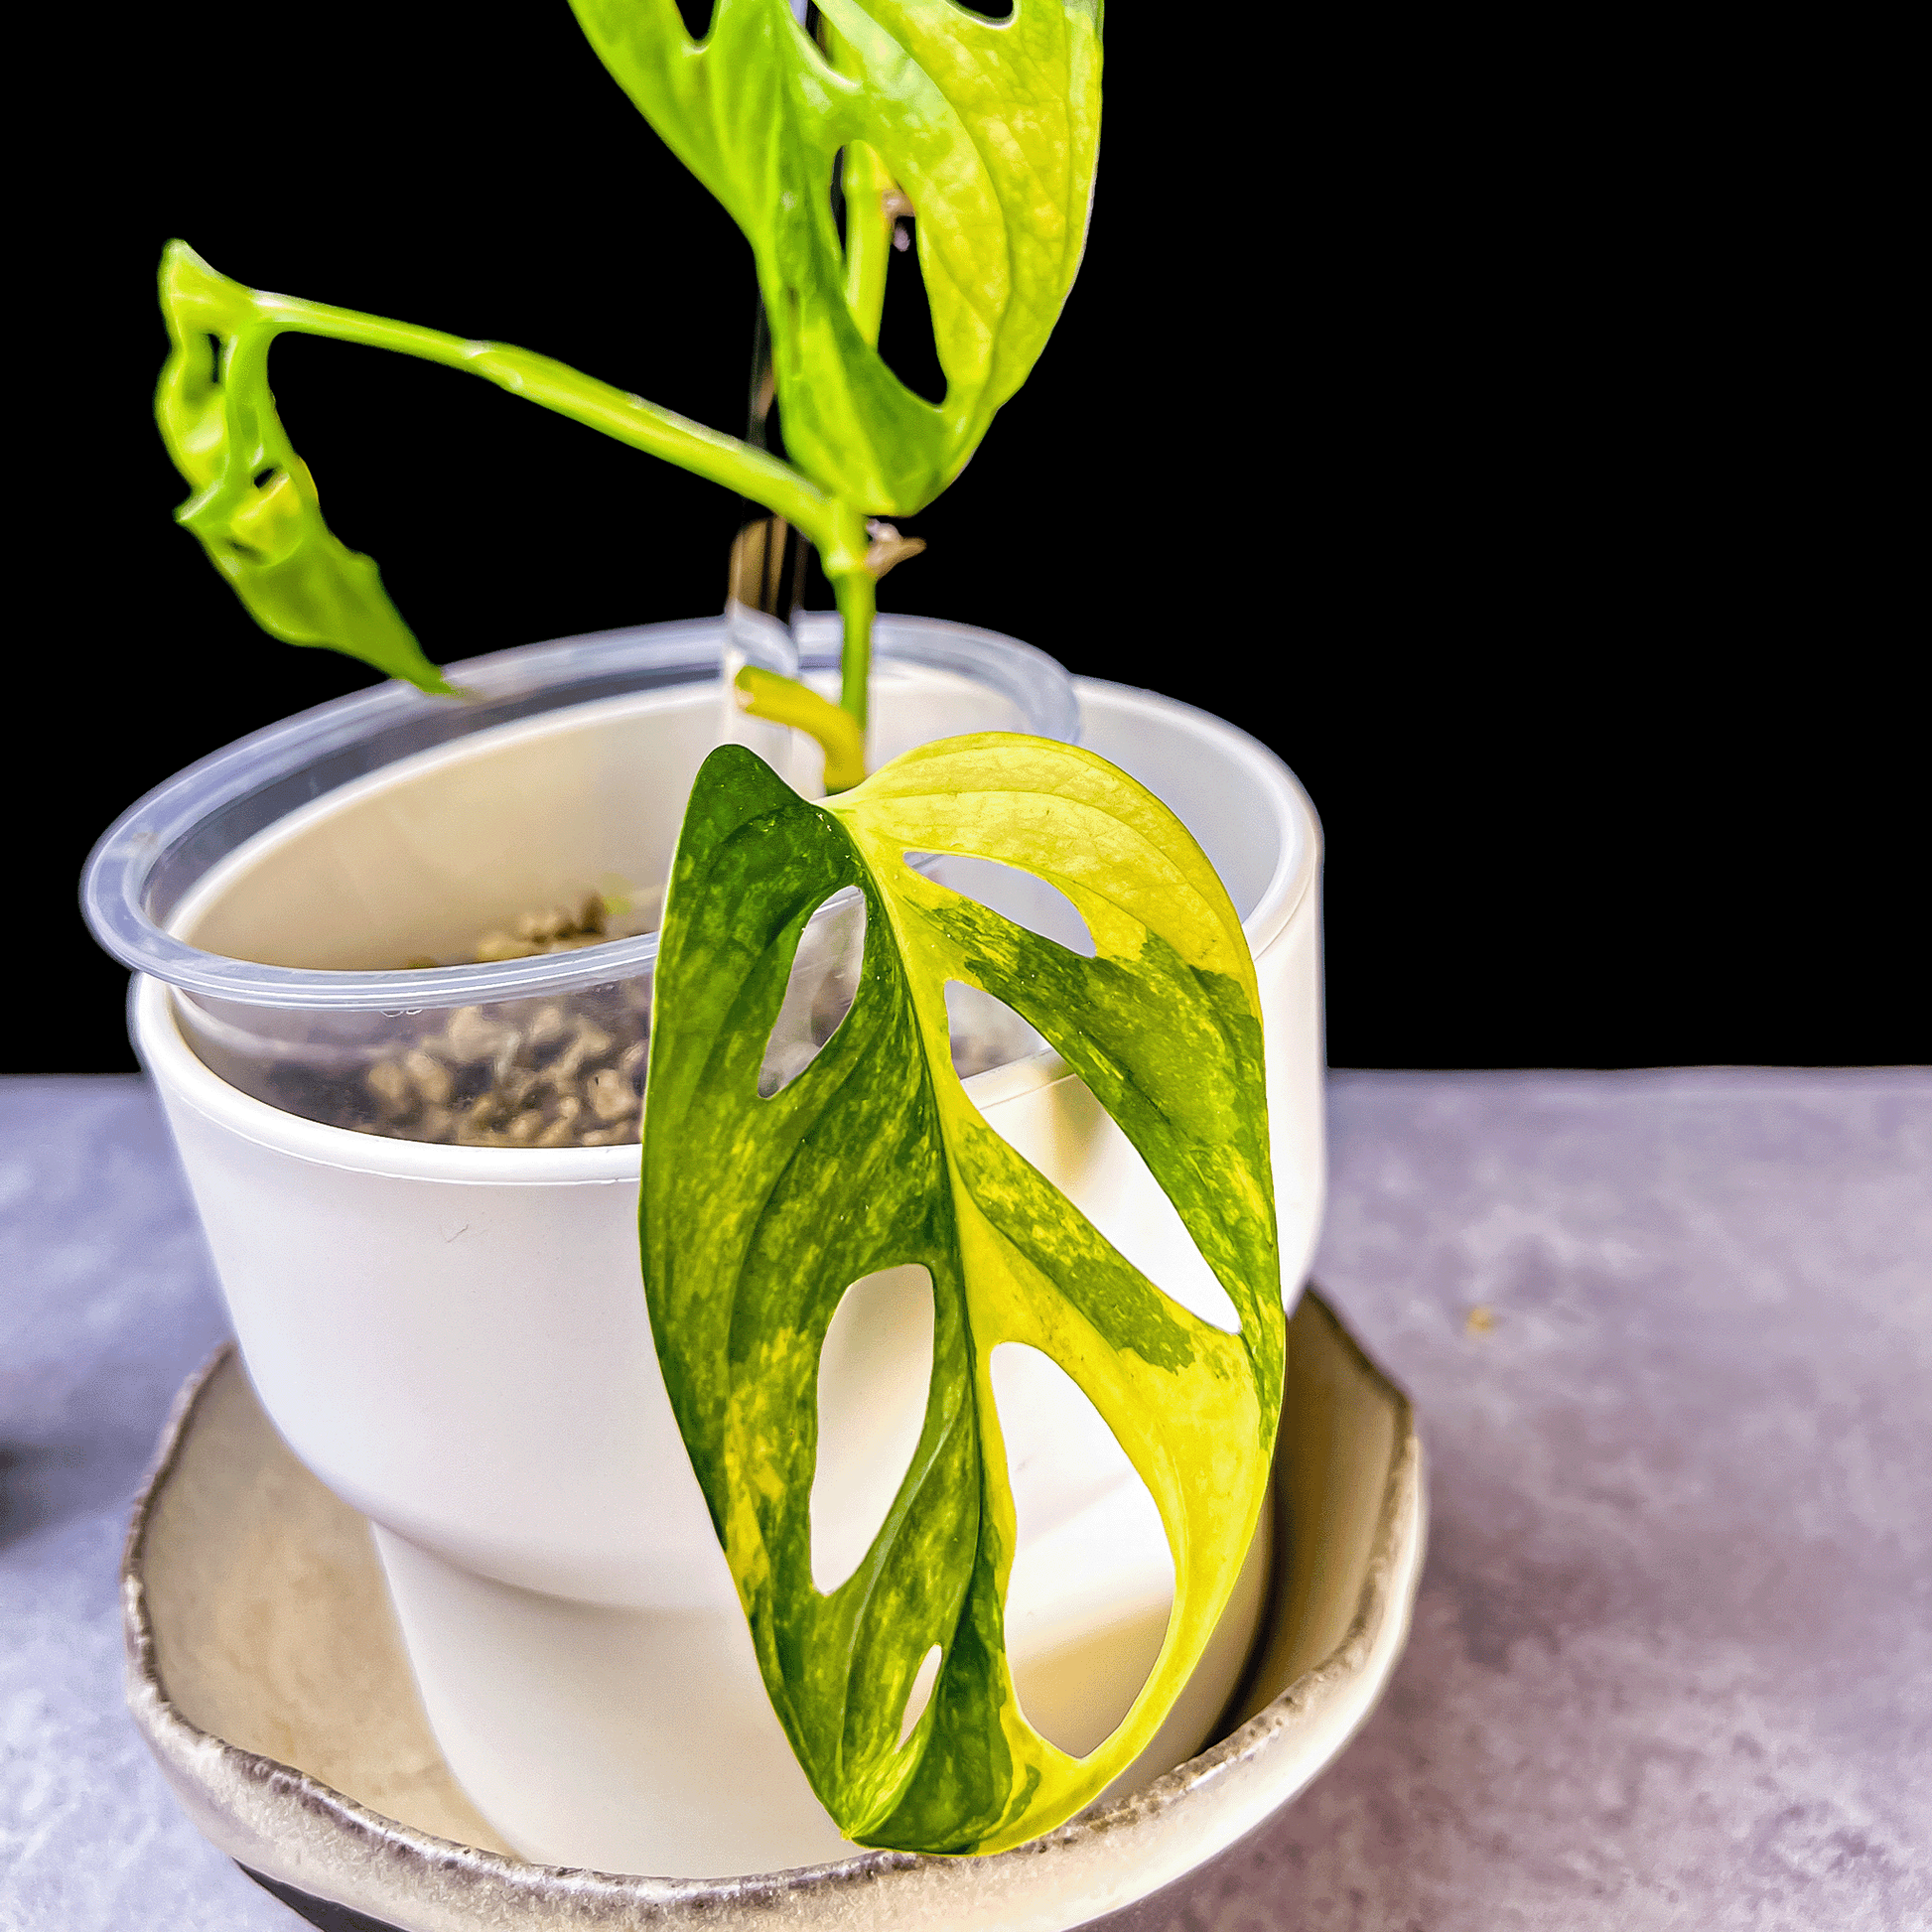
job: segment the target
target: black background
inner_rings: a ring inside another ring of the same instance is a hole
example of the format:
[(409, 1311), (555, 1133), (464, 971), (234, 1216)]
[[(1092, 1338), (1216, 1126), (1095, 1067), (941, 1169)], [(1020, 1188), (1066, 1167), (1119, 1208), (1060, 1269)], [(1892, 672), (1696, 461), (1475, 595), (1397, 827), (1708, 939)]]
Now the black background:
[[(1787, 103), (1759, 104), (1737, 52), (1618, 42), (1611, 33), (1354, 23), (1114, 7), (1109, 24), (1106, 133), (1087, 260), (1052, 345), (957, 484), (909, 527), (931, 547), (885, 582), (881, 602), (1021, 635), (1079, 672), (1149, 686), (1227, 716), (1276, 748), (1307, 784), (1324, 821), (1329, 1059), (1340, 1066), (1891, 1062), (1928, 1058), (1919, 963), (1906, 944), (1923, 835), (1921, 702), (1891, 665), (1911, 637), (1886, 589), (1903, 524), (1881, 463), (1884, 364), (1870, 288), (1820, 173), (1827, 137)], [(169, 513), (184, 492), (151, 426), (150, 393), (163, 350), (152, 274), (170, 233), (241, 281), (538, 348), (727, 430), (743, 426), (754, 286), (743, 240), (645, 128), (556, 4), (499, 13), (367, 5), (67, 26), (30, 70), (52, 111), (23, 216), (32, 322), (20, 391), (45, 424), (15, 449), (34, 486), (14, 580), (38, 611), (15, 636), (14, 777), (29, 909), (4, 1064), (15, 1071), (127, 1068), (120, 970), (93, 949), (74, 911), (74, 881), (93, 837), (144, 788), (241, 733), (370, 680), (356, 663), (263, 638)], [(341, 345), (282, 340), (276, 393), (338, 534), (375, 557), (433, 658), (719, 608), (735, 505), (724, 493), (459, 375)], [(930, 339), (900, 257), (883, 346), (915, 387), (931, 383)]]

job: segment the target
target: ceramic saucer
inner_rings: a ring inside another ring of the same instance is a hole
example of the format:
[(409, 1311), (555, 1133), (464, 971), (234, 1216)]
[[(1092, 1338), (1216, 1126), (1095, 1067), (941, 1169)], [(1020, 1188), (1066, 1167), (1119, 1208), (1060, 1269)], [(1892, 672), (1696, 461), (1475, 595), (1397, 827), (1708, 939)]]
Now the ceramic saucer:
[(541, 1866), (517, 1860), (480, 1817), (443, 1763), (410, 1678), (365, 1523), (293, 1459), (262, 1413), (232, 1348), (224, 1348), (179, 1397), (151, 1479), (134, 1512), (122, 1571), (129, 1706), (175, 1792), (207, 1838), (326, 1932), (599, 1932), (701, 1924), (709, 1932), (930, 1928), (1064, 1932), (1178, 1885), (1289, 1802), (1345, 1747), (1384, 1690), (1405, 1642), (1425, 1545), (1423, 1458), (1410, 1406), (1311, 1289), (1290, 1321), (1286, 1400), (1275, 1473), (1275, 1571), (1254, 1658), (1212, 1744), (1148, 1788), (1008, 1853), (963, 1860), (862, 1851), (842, 1862), (752, 1877), (677, 1879)]

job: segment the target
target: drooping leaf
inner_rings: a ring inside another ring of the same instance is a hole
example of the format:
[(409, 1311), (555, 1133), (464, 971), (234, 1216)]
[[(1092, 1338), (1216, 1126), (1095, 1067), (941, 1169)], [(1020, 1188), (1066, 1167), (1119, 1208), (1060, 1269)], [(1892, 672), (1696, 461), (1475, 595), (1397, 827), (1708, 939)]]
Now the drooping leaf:
[[(990, 21), (946, 0), (822, 0), (821, 10), (839, 40), (839, 71), (805, 35), (785, 0), (717, 0), (702, 44), (688, 38), (674, 0), (572, 0), (596, 52), (665, 142), (721, 202), (752, 243), (769, 325), (787, 453), (816, 483), (874, 514), (913, 513), (940, 491), (969, 458), (997, 410), (1024, 382), (1058, 317), (1083, 250), (1098, 152), (1102, 14), (1097, 0), (1017, 0), (1009, 20)], [(885, 363), (845, 297), (846, 264), (830, 201), (835, 156), (853, 142), (865, 145), (884, 170), (913, 206), (918, 255), (947, 394), (937, 406), (913, 393)]]
[[(804, 802), (744, 748), (721, 747), (700, 770), (673, 865), (658, 966), (643, 1148), (642, 1256), (651, 1319), (673, 1406), (740, 1591), (771, 1702), (818, 1796), (849, 1837), (874, 1845), (962, 1853), (1000, 1850), (1036, 1835), (1080, 1809), (1146, 1745), (1194, 1667), (1234, 1585), (1262, 1505), (1279, 1410), (1284, 1345), (1256, 981), (1237, 915), (1196, 843), (1158, 800), (1091, 753), (991, 733), (920, 748), (824, 806)], [(1119, 1729), (1087, 1758), (1075, 1760), (1030, 1727), (1015, 1697), (1002, 1634), (1016, 1524), (989, 1368), (995, 1347), (1012, 1339), (1047, 1353), (1094, 1401), (1160, 1507), (1174, 1563), (1176, 1593), (1160, 1659)], [(943, 986), (957, 978), (1015, 1008), (1056, 1047), (1137, 1147), (1235, 1305), (1241, 1333), (1224, 1334), (1162, 1294), (981, 1117), (952, 1069)], [(912, 1262), (929, 1270), (934, 1294), (933, 1369), (921, 1438), (888, 1518), (856, 1573), (827, 1596), (812, 1585), (809, 1515), (820, 1348), (845, 1288), (875, 1270)], [(865, 897), (866, 942), (856, 1002), (815, 1059), (774, 1095), (759, 1097), (759, 1067), (805, 922), (829, 896), (851, 886)], [(1062, 891), (1086, 919), (1097, 953), (1086, 960), (945, 888), (905, 863), (907, 852), (961, 853), (1030, 871)], [(899, 1723), (921, 1658), (937, 1643), (943, 1658), (929, 1705), (900, 1745)]]
[(420, 647), (383, 588), (375, 561), (345, 546), (324, 521), (312, 474), (289, 442), (267, 383), (268, 351), (279, 326), (275, 298), (262, 296), (217, 273), (179, 240), (164, 252), (160, 278), (162, 308), (172, 345), (156, 394), (156, 419), (175, 465), (195, 491), (177, 512), (264, 630), (288, 643), (337, 649), (434, 693), (452, 689)]

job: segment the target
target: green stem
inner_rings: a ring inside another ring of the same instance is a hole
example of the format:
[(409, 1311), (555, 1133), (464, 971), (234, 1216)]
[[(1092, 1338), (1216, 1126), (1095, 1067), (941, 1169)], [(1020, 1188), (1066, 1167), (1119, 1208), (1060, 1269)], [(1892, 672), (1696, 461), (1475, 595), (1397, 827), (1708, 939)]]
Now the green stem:
[(477, 375), (503, 389), (759, 502), (803, 530), (820, 549), (829, 575), (854, 564), (867, 548), (863, 519), (786, 464), (743, 442), (587, 375), (549, 357), (509, 345), (466, 340), (442, 332), (293, 298), (262, 294), (255, 298), (259, 315), (279, 332), (302, 333), (395, 351)]
[(250, 291), (217, 277), (185, 248), (182, 255), (210, 286), (194, 292), (209, 302), (245, 304), (246, 323), (238, 315), (191, 315), (188, 326), (222, 327), (235, 341), (234, 354), (264, 354), (274, 334), (301, 333), (398, 352), (477, 375), (512, 393), (758, 501), (797, 527), (814, 543), (837, 598), (844, 624), (841, 705), (864, 732), (876, 584), (865, 564), (869, 544), (864, 516), (853, 503), (831, 495), (793, 468), (764, 452), (540, 354), (296, 298)]
[[(869, 346), (878, 346), (895, 222), (886, 212), (885, 197), (896, 185), (881, 156), (869, 143), (850, 141), (843, 152), (842, 185), (845, 207), (845, 298), (861, 336)], [(824, 562), (842, 618), (841, 706), (864, 731), (868, 722), (872, 629), (876, 612), (876, 579), (862, 566), (837, 571), (828, 556)], [(863, 65), (822, 14), (821, 29), (828, 58), (835, 70), (852, 77), (863, 73)]]
[(275, 328), (401, 352), (480, 376), (498, 387), (760, 502), (804, 532), (817, 548), (844, 620), (841, 704), (863, 731), (867, 723), (871, 625), (876, 605), (875, 582), (863, 563), (869, 543), (863, 516), (852, 504), (832, 496), (793, 468), (760, 450), (532, 351), (497, 344), (471, 341), (422, 327), (293, 298), (258, 296), (260, 315)]
[(872, 628), (876, 608), (876, 581), (862, 565), (858, 568), (831, 578), (843, 625), (840, 703), (864, 731), (869, 721), (869, 686)]

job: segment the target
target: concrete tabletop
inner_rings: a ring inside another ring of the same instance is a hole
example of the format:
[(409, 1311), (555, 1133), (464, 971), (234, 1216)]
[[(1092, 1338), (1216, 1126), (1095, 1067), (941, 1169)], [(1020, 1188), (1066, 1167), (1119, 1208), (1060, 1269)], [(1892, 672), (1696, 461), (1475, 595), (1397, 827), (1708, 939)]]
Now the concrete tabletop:
[[(1511, 1932), (1512, 1927), (1839, 1932), (1932, 1926), (1932, 1072), (1338, 1074), (1331, 1083), (1331, 1202), (1316, 1275), (1358, 1337), (1416, 1398), (1432, 1462), (1432, 1543), (1411, 1644), (1387, 1698), (1343, 1758), (1284, 1815), (1137, 1922), (1206, 1932)], [(226, 1331), (205, 1252), (153, 1099), (137, 1078), (71, 1076), (0, 1081), (0, 1929), (294, 1932), (300, 1922), (198, 1838), (162, 1783), (121, 1708), (116, 1571), (128, 1504), (175, 1389)]]

